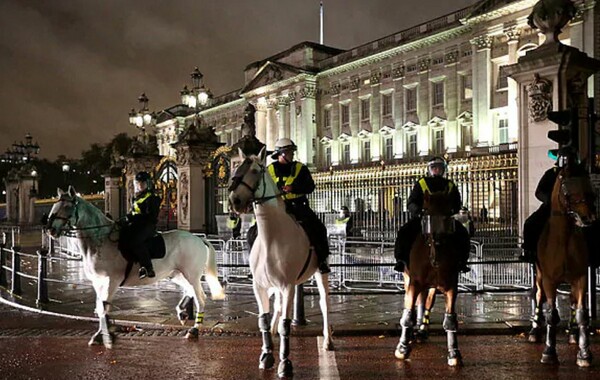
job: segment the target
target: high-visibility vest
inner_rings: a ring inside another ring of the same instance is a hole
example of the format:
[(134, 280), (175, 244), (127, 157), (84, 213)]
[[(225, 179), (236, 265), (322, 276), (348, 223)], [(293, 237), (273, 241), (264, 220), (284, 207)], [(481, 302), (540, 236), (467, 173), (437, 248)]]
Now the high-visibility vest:
[[(419, 184), (423, 192), (423, 193), (428, 192), (431, 194), (432, 193), (429, 188), (424, 177), (419, 180)], [(450, 193), (450, 192), (454, 186), (454, 183), (451, 181), (448, 182), (448, 187), (447, 192)]]
[(335, 224), (345, 224), (349, 221), (350, 217), (349, 216), (341, 219), (337, 219), (335, 220)]
[(235, 229), (240, 222), (240, 219), (238, 218), (233, 219), (229, 218), (227, 220), (227, 227), (230, 229)]
[[(298, 176), (303, 166), (301, 162), (296, 162), (295, 167), (292, 172), (293, 172), (291, 176), (285, 177), (278, 177), (275, 172), (274, 164), (269, 165), (268, 169), (269, 173), (276, 184), (282, 181), (284, 182), (284, 186), (291, 186), (295, 180)], [(284, 193), (283, 198), (287, 200), (298, 198), (304, 196), (305, 194)]]
[(152, 194), (149, 190), (144, 196), (134, 201), (131, 214), (134, 215), (141, 214), (141, 211), (140, 206), (145, 200), (149, 198)]

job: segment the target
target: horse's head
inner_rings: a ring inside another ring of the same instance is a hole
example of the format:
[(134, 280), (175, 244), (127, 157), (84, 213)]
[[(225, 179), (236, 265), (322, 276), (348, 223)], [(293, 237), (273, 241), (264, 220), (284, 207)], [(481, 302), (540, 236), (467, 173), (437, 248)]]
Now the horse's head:
[(444, 191), (431, 193), (427, 191), (424, 194), (423, 209), (424, 213), (423, 218), (423, 232), (426, 234), (449, 234), (454, 232), (454, 220), (452, 217), (452, 211), (450, 199), (448, 192)]
[(66, 192), (59, 188), (57, 189), (58, 201), (53, 206), (48, 217), (46, 227), (49, 235), (56, 239), (65, 229), (67, 229), (74, 224), (77, 212), (77, 206), (78, 200), (75, 189), (70, 185), (67, 192)]
[(264, 147), (260, 152), (258, 156), (252, 155), (247, 157), (240, 149), (239, 152), (242, 163), (236, 170), (231, 179), (231, 183), (228, 189), (230, 191), (229, 200), (232, 207), (235, 212), (240, 213), (248, 212), (253, 202), (264, 199), (267, 194), (267, 190), (265, 182), (265, 177), (269, 175), (266, 172), (266, 151)]
[(596, 219), (595, 210), (595, 195), (588, 172), (585, 169), (584, 165), (575, 163), (568, 163), (560, 169), (555, 184), (552, 195), (552, 206), (553, 210), (568, 215), (573, 218), (576, 225), (580, 227), (588, 226)]

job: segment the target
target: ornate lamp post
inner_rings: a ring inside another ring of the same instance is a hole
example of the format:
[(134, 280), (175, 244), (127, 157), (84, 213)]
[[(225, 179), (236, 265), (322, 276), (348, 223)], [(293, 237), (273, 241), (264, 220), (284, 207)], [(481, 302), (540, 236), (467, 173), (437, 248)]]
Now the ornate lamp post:
[(20, 143), (14, 142), (11, 147), (7, 149), (0, 159), (3, 162), (15, 164), (29, 163), (40, 151), (40, 147), (37, 142), (33, 143), (33, 139), (31, 134), (27, 133), (25, 137), (25, 144), (22, 140)]
[(193, 109), (197, 113), (207, 106), (209, 105), (212, 95), (210, 91), (204, 85), (202, 80), (204, 75), (199, 71), (198, 67), (195, 67), (194, 71), (190, 74), (193, 86), (191, 90), (185, 85), (181, 92), (181, 97), (182, 103)]
[(148, 107), (149, 100), (145, 93), (143, 93), (138, 97), (138, 101), (140, 105), (140, 108), (137, 112), (132, 108), (129, 114), (129, 123), (141, 131), (138, 136), (138, 139), (141, 143), (146, 144), (148, 143), (148, 136), (146, 132), (146, 127), (151, 127), (155, 125), (156, 121), (156, 114), (150, 111)]

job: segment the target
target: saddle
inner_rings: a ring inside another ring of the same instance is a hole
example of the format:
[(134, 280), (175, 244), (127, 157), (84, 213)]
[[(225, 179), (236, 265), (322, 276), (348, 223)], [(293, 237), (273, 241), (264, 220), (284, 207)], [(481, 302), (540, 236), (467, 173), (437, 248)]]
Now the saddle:
[[(159, 259), (163, 258), (166, 254), (166, 248), (163, 236), (159, 232), (145, 242), (150, 258), (151, 259)], [(125, 244), (119, 240), (119, 249), (122, 255), (127, 261), (127, 265), (125, 269), (125, 275), (123, 280), (119, 286), (122, 286), (128, 277), (131, 272), (133, 265), (137, 261), (133, 253), (129, 252), (128, 250), (124, 249)]]

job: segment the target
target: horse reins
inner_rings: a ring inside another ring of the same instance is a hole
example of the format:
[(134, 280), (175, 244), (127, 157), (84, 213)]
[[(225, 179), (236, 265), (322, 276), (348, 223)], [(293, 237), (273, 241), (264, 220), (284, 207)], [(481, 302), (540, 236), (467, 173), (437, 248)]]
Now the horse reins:
[[(76, 234), (77, 231), (89, 230), (98, 229), (111, 226), (111, 230), (108, 232), (107, 236), (109, 236), (114, 230), (117, 223), (111, 223), (100, 225), (84, 227), (79, 227), (72, 225), (77, 222), (78, 218), (78, 209), (77, 207), (79, 202), (75, 199), (76, 200), (64, 199), (60, 199), (61, 202), (65, 202), (73, 204), (73, 211), (69, 217), (65, 217), (57, 215), (50, 215), (48, 218), (48, 225), (51, 225), (54, 220), (60, 220), (64, 221), (62, 234), (67, 237), (78, 237)], [(73, 224), (71, 221), (72, 218), (75, 218), (75, 222)]]
[[(248, 183), (243, 180), (247, 172), (247, 168), (241, 175), (234, 176), (232, 180), (232, 184), (229, 189), (231, 191), (235, 190), (239, 185), (242, 185), (248, 189), (249, 189), (253, 196), (252, 199), (252, 203), (261, 204), (268, 201), (282, 196), (282, 193), (278, 193), (274, 195), (270, 196), (265, 196), (266, 192), (266, 186), (263, 186), (263, 193), (261, 197), (256, 197), (255, 193), (258, 189), (260, 181), (256, 181), (255, 187), (250, 186)], [(266, 169), (263, 165), (257, 164), (260, 168), (263, 184), (265, 181)], [(247, 161), (242, 164), (238, 169), (243, 167), (247, 163), (251, 162), (251, 160), (247, 158)]]

